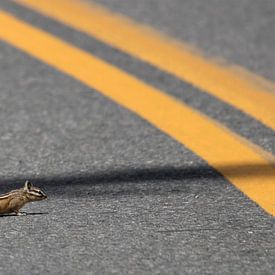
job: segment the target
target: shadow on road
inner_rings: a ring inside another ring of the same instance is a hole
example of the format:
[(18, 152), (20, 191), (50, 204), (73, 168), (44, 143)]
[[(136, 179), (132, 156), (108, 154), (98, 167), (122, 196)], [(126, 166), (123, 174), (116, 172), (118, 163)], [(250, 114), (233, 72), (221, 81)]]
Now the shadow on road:
[[(70, 195), (77, 195), (77, 187), (83, 186), (98, 187), (102, 194), (106, 194), (108, 188), (111, 186), (124, 187), (128, 185), (127, 192), (132, 193), (129, 185), (134, 189), (133, 192), (138, 192), (138, 185), (142, 185), (143, 190), (153, 191), (156, 188), (166, 187), (176, 182), (178, 186), (183, 185), (188, 189), (188, 182), (199, 182), (204, 179), (219, 180), (220, 183), (222, 179), (221, 174), (207, 165), (183, 167), (157, 167), (139, 168), (109, 169), (105, 171), (98, 171), (82, 174), (77, 172), (66, 175), (61, 175), (45, 177), (21, 178), (12, 178), (0, 179), (0, 186), (4, 193), (11, 189), (20, 188), (27, 179), (31, 181), (36, 185), (56, 195), (61, 195), (66, 193), (73, 193)], [(259, 164), (240, 164), (236, 165), (220, 165), (219, 170), (232, 178), (247, 177), (259, 177), (259, 182), (264, 178), (275, 178), (275, 166), (267, 166)]]
[[(50, 213), (48, 212), (40, 212), (42, 213), (38, 212), (32, 213), (33, 212), (28, 213), (30, 212), (22, 212), (26, 214), (22, 216), (27, 216), (42, 215), (47, 215)], [(1, 213), (0, 218), (6, 217), (17, 216), (17, 215), (12, 213), (10, 214), (2, 214)]]

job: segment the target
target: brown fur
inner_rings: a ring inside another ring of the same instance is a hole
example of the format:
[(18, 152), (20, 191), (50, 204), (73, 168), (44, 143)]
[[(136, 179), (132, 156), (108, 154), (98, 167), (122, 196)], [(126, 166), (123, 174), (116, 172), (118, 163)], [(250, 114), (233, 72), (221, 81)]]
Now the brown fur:
[(27, 181), (26, 182), (23, 188), (15, 190), (13, 190), (6, 194), (0, 196), (0, 214), (13, 213), (17, 213), (15, 214), (20, 215), (19, 211), (26, 203), (46, 199), (47, 197), (42, 190), (36, 187), (33, 187), (31, 183)]

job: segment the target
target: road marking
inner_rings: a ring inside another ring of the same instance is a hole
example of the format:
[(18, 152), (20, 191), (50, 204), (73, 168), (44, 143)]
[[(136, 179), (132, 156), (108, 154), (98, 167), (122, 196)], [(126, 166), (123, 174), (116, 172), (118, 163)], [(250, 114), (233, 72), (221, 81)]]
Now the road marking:
[(268, 91), (270, 89), (275, 90), (275, 85), (259, 76), (253, 74), (239, 67), (233, 66), (227, 67), (219, 65), (212, 60), (206, 59), (188, 46), (162, 34), (148, 27), (139, 25), (133, 21), (121, 15), (115, 14), (98, 5), (78, 0), (57, 0), (53, 1), (45, 0), (14, 0), (14, 1), (27, 6), (68, 25), (95, 37), (102, 41), (120, 49), (165, 71), (175, 75), (179, 78), (194, 85), (202, 90), (207, 92), (245, 112), (260, 121), (267, 126), (275, 130), (275, 94)]
[(273, 164), (266, 159), (271, 156), (252, 144), (231, 132), (227, 129), (181, 102), (159, 90), (148, 85), (107, 63), (71, 45), (4, 12), (0, 12), (0, 25), (6, 27), (0, 29), (0, 38), (12, 45), (76, 79), (137, 114), (190, 149), (204, 159), (213, 167), (226, 177), (232, 183), (269, 213), (275, 216), (275, 170)]

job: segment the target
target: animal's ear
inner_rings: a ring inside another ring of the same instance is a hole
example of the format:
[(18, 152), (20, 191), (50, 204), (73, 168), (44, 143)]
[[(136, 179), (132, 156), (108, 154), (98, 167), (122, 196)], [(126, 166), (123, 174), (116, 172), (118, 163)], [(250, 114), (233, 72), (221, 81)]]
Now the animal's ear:
[(29, 191), (32, 186), (31, 182), (27, 181), (26, 181), (24, 186), (24, 190), (26, 190), (27, 191), (28, 189)]

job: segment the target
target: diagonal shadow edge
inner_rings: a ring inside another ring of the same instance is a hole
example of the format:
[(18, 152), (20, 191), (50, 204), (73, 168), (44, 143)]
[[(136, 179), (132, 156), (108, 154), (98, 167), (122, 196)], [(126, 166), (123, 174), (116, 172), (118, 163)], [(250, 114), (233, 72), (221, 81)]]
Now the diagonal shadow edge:
[[(44, 176), (35, 176), (26, 178), (20, 177), (4, 177), (0, 178), (0, 189), (2, 189), (1, 193), (7, 192), (8, 190), (22, 187), (25, 180), (33, 181), (34, 184), (50, 192), (52, 191), (55, 195), (64, 194), (63, 189), (73, 195), (77, 195), (77, 186), (83, 185), (94, 186), (101, 185), (101, 194), (108, 194), (108, 185), (130, 186), (134, 186), (133, 191), (126, 189), (129, 194), (138, 192), (139, 185), (143, 184), (143, 190), (152, 191), (160, 185), (170, 186), (168, 181), (177, 181), (177, 184), (189, 185), (185, 182), (179, 183), (179, 181), (190, 180), (190, 181), (202, 179), (220, 180), (224, 178), (218, 171), (207, 165), (198, 165), (196, 166), (189, 166), (181, 167), (167, 166), (136, 168), (132, 167), (117, 169), (107, 169), (107, 170), (82, 173), (78, 172), (71, 172), (65, 175), (64, 174), (42, 177)], [(275, 179), (275, 165), (274, 169), (270, 169), (270, 165), (254, 164), (249, 163), (247, 164), (225, 165), (219, 165), (218, 170), (225, 172), (232, 177), (259, 177), (259, 180), (266, 177), (271, 177)], [(59, 192), (55, 191), (60, 188)]]

